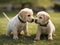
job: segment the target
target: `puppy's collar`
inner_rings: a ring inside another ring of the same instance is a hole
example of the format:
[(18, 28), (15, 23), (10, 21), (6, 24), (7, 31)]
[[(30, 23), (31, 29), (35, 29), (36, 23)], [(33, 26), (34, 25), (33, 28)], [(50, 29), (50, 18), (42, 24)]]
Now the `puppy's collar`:
[(26, 22), (22, 20), (19, 16), (18, 14), (18, 18), (20, 22), (25, 23), (26, 23)]
[(43, 24), (39, 23), (40, 26), (46, 27), (47, 26), (49, 22), (45, 23), (47, 24)]

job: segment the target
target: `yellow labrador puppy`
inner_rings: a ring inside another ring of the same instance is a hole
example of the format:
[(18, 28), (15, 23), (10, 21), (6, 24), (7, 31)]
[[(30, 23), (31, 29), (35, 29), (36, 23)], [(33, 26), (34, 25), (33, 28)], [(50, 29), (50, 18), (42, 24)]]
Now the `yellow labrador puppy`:
[(8, 22), (7, 31), (6, 32), (6, 36), (10, 36), (10, 33), (13, 32), (13, 39), (18, 39), (18, 34), (23, 30), (25, 35), (28, 36), (28, 22), (33, 22), (34, 20), (33, 16), (33, 12), (32, 9), (26, 8), (25, 8), (21, 10), (16, 16), (11, 19), (9, 19), (5, 13), (3, 13), (6, 18), (7, 18)]
[(51, 22), (49, 14), (46, 12), (42, 11), (37, 13), (37, 18), (35, 19), (35, 23), (37, 23), (38, 24), (37, 29), (36, 37), (35, 40), (40, 40), (40, 35), (43, 34), (48, 34), (48, 40), (53, 40), (53, 37), (52, 36), (55, 31), (55, 27), (53, 23)]

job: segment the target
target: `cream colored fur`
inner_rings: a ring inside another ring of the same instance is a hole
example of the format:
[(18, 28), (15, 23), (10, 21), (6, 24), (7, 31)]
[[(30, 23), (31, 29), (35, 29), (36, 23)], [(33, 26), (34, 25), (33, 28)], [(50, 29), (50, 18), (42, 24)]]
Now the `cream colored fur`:
[[(31, 22), (33, 18), (33, 13), (32, 9), (26, 8), (23, 9), (15, 16), (11, 19), (9, 19), (7, 15), (4, 13), (3, 13), (6, 18), (8, 19), (8, 23), (6, 32), (6, 36), (10, 36), (11, 31), (13, 34), (13, 39), (18, 39), (18, 34), (21, 33), (22, 29), (24, 31), (24, 35), (27, 36), (29, 35), (28, 30), (28, 22)], [(22, 23), (18, 18), (18, 15), (23, 21), (27, 22), (26, 23)], [(29, 17), (27, 16), (30, 15)]]
[(50, 17), (48, 13), (44, 11), (39, 12), (37, 13), (37, 17), (36, 18), (38, 24), (39, 23), (44, 24), (48, 22), (47, 26), (46, 27), (42, 26), (39, 26), (41, 25), (37, 24), (37, 31), (35, 40), (40, 40), (40, 37), (42, 33), (47, 34), (48, 34), (48, 40), (53, 40), (53, 35), (55, 31), (55, 27), (51, 20), (50, 21)]

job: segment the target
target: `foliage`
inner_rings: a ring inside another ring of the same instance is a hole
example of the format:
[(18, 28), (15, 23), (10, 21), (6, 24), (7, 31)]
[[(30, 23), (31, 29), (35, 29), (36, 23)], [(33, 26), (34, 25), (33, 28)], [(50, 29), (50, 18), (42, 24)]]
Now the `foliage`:
[(27, 2), (31, 3), (36, 6), (42, 6), (46, 8), (52, 6), (53, 6), (53, 2), (50, 1), (52, 0), (0, 0), (0, 3), (4, 4), (5, 3), (9, 3), (16, 4), (27, 3)]

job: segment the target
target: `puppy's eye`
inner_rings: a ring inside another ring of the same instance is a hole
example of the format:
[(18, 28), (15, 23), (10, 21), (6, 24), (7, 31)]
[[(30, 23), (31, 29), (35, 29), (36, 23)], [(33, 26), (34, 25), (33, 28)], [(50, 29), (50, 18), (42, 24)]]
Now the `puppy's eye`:
[(30, 15), (27, 16), (30, 17)]
[(42, 17), (39, 17), (39, 19), (42, 19)]

